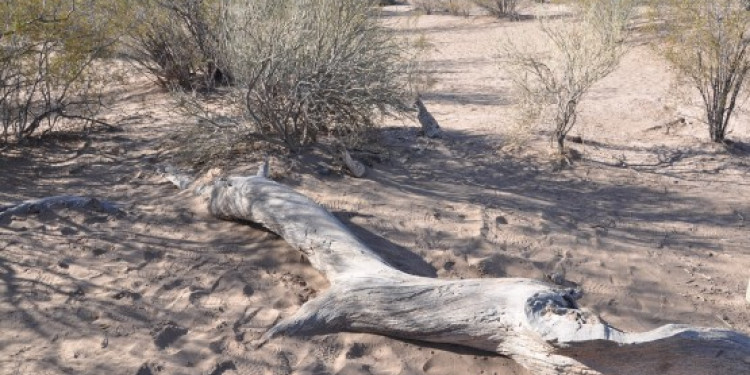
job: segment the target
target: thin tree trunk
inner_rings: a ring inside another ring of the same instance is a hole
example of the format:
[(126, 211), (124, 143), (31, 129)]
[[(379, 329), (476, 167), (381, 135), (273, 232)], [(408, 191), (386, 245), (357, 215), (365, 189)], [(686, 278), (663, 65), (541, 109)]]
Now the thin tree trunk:
[(564, 134), (558, 133), (556, 135), (556, 141), (559, 155), (564, 155), (565, 153), (565, 148), (564, 144), (566, 136)]

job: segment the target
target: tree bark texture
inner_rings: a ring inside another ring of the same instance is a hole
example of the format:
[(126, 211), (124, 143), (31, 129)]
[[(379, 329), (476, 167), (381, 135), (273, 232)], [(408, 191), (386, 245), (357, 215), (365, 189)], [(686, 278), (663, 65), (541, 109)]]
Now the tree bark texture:
[(331, 283), (330, 288), (305, 304), (293, 315), (279, 322), (266, 333), (262, 342), (280, 335), (310, 335), (340, 332), (363, 332), (421, 341), (456, 344), (509, 356), (535, 374), (680, 374), (689, 375), (750, 374), (750, 337), (737, 331), (676, 325), (668, 325), (644, 333), (631, 333), (618, 330), (576, 304), (581, 292), (532, 279), (517, 278), (446, 280), (413, 275), (400, 270), (403, 260), (390, 261), (370, 248), (333, 215), (310, 199), (288, 187), (266, 178), (267, 172), (256, 176), (221, 179), (214, 183), (209, 210), (220, 219), (255, 222), (278, 234), (292, 246), (306, 255), (312, 266), (325, 275)]

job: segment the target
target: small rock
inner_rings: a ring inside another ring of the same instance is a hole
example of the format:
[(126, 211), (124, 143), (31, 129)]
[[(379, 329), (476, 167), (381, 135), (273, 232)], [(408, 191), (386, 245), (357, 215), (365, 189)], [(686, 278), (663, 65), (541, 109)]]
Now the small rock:
[(501, 216), (497, 216), (495, 220), (497, 226), (503, 225), (507, 225), (508, 223), (507, 219), (505, 217)]

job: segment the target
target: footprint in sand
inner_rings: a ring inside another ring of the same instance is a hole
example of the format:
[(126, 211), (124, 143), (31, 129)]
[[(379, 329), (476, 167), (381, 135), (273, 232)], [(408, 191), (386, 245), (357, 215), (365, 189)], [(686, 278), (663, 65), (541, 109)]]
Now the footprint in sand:
[(188, 329), (179, 326), (173, 322), (167, 322), (160, 328), (154, 330), (151, 335), (152, 335), (154, 343), (158, 348), (162, 350), (171, 345), (175, 342), (181, 337), (188, 333)]
[(345, 355), (347, 359), (357, 359), (362, 357), (366, 355), (368, 349), (366, 345), (361, 343), (355, 343), (347, 350)]
[(162, 251), (149, 249), (144, 251), (143, 256), (143, 257), (146, 262), (150, 262), (154, 260), (159, 260), (163, 258), (164, 254)]
[(213, 369), (208, 372), (208, 375), (223, 375), (228, 372), (234, 370), (236, 372), (237, 368), (234, 362), (230, 360), (225, 361), (217, 362)]
[(164, 369), (162, 365), (151, 363), (143, 363), (138, 369), (136, 373), (136, 375), (154, 375), (160, 372)]
[(227, 306), (227, 302), (224, 298), (213, 295), (210, 291), (199, 289), (201, 290), (195, 290), (190, 293), (189, 298), (190, 303), (195, 306), (200, 307), (207, 309), (216, 309), (223, 310)]

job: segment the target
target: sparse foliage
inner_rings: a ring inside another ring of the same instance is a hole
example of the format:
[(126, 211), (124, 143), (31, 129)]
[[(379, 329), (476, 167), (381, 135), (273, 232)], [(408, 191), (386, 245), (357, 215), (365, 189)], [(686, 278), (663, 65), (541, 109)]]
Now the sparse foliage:
[(565, 151), (564, 144), (566, 137), (577, 121), (578, 105), (594, 84), (614, 71), (626, 50), (624, 42), (627, 35), (627, 25), (633, 12), (633, 3), (629, 0), (587, 0), (577, 2), (576, 20), (540, 20), (539, 26), (544, 37), (543, 50), (539, 46), (521, 45), (517, 42), (507, 41), (504, 47), (516, 89), (526, 120), (533, 122), (539, 120), (553, 122), (553, 139), (562, 155)]
[(120, 11), (119, 3), (94, 0), (23, 0), (0, 2), (0, 120), (4, 142), (8, 142), (10, 137), (21, 140), (43, 130), (48, 131), (54, 128), (59, 122), (67, 119), (88, 122), (98, 122), (95, 117), (100, 106), (100, 91), (102, 78), (93, 67), (94, 61), (105, 54), (116, 38), (117, 22), (109, 18)]
[(370, 2), (343, 0), (310, 0), (288, 1), (262, 0), (230, 0), (225, 3), (225, 50), (235, 81), (231, 90), (234, 104), (242, 106), (245, 120), (236, 125), (263, 139), (279, 141), (287, 148), (296, 151), (313, 142), (322, 134), (332, 135), (347, 146), (360, 142), (362, 133), (373, 127), (376, 116), (407, 110), (402, 100), (405, 96), (407, 86), (401, 49), (391, 33), (382, 28), (372, 13), (377, 11)]
[(412, 0), (411, 2), (414, 8), (427, 14), (432, 14), (438, 12), (446, 12), (453, 15), (457, 15), (468, 16), (471, 10), (471, 0)]
[(519, 4), (519, 0), (472, 0), (475, 4), (489, 13), (494, 16), (499, 17), (517, 17), (517, 8)]
[(177, 0), (173, 1), (153, 0), (136, 0), (131, 3), (135, 17), (134, 27), (130, 29), (128, 43), (130, 56), (154, 75), (161, 84), (166, 87), (177, 86), (188, 90), (209, 88), (232, 81), (226, 54), (222, 49), (224, 38), (222, 25), (225, 21), (226, 0)]
[(713, 142), (724, 142), (740, 96), (744, 92), (747, 75), (750, 68), (748, 30), (750, 26), (750, 15), (747, 10), (747, 2), (738, 0), (668, 0), (657, 4), (662, 19), (666, 20), (660, 29), (664, 34), (663, 52), (672, 63), (699, 91), (705, 108), (710, 137)]

